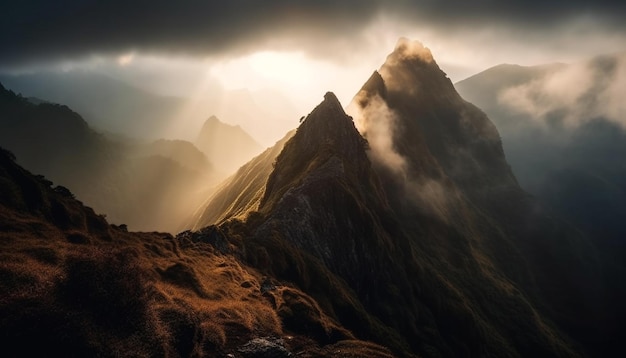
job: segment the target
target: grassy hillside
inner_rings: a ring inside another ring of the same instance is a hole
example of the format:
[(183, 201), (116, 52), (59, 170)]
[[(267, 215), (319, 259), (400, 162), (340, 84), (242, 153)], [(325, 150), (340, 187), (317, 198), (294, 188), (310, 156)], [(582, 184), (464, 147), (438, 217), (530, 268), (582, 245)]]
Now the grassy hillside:
[(200, 233), (185, 233), (176, 237), (162, 233), (130, 233), (123, 227), (109, 226), (105, 219), (75, 200), (67, 189), (60, 187), (51, 188), (47, 180), (33, 176), (15, 164), (9, 152), (1, 150), (0, 157), (0, 243), (2, 254), (0, 265), (0, 286), (5, 293), (0, 300), (0, 327), (4, 333), (0, 339), (5, 350), (19, 356), (47, 355), (58, 356), (227, 356), (244, 357), (257, 355), (269, 346), (275, 356), (285, 356), (290, 351), (306, 356), (331, 356), (339, 350), (348, 356), (383, 357), (391, 354), (382, 347), (354, 339), (352, 334), (323, 312), (312, 298), (289, 283), (263, 276), (260, 272), (242, 263), (235, 257), (217, 249), (215, 238), (221, 235), (219, 229), (207, 229)]

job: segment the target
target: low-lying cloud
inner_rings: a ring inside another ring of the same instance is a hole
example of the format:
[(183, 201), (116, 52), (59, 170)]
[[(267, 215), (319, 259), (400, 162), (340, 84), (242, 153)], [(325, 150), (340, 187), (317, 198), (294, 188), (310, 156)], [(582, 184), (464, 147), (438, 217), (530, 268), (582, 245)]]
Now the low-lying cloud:
[(361, 91), (357, 95), (348, 109), (348, 111), (354, 118), (355, 125), (359, 131), (368, 141), (371, 151), (371, 159), (375, 162), (384, 166), (396, 175), (406, 177), (406, 159), (395, 150), (393, 140), (397, 122), (397, 116), (386, 104), (382, 98), (377, 94), (366, 99), (367, 104), (364, 108), (358, 105), (360, 99), (364, 99), (365, 92)]
[[(398, 116), (378, 94), (371, 95), (364, 91), (360, 91), (355, 97), (346, 111), (353, 117), (355, 125), (359, 131), (368, 141), (370, 149), (368, 153), (370, 159), (375, 166), (384, 168), (391, 174), (396, 185), (401, 186), (402, 198), (407, 199), (419, 208), (425, 214), (435, 216), (442, 220), (446, 221), (451, 217), (450, 212), (451, 208), (450, 193), (447, 187), (439, 181), (429, 177), (412, 175), (407, 158), (398, 152), (394, 145), (395, 134), (398, 129)], [(360, 103), (366, 103), (362, 107)]]
[(565, 127), (574, 127), (601, 118), (618, 124), (626, 129), (626, 103), (623, 96), (626, 91), (626, 54), (599, 57), (587, 62), (561, 67), (529, 82), (517, 86), (506, 88), (498, 94), (498, 101), (512, 110), (521, 114), (527, 115), (541, 125), (546, 125), (555, 120), (561, 121)]

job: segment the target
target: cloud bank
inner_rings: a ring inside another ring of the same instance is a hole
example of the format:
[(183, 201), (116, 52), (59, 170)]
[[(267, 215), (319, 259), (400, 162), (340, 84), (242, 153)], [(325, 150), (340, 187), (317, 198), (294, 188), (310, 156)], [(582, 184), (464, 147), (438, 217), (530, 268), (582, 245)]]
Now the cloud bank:
[(530, 82), (504, 89), (498, 96), (498, 101), (512, 110), (529, 116), (539, 125), (549, 125), (551, 120), (558, 120), (561, 124), (571, 128), (600, 118), (619, 124), (626, 130), (626, 103), (623, 99), (623, 95), (626, 91), (626, 54), (618, 55), (597, 57), (587, 62), (564, 66)]
[(504, 26), (511, 28), (517, 33), (539, 33), (558, 28), (573, 21), (585, 21), (586, 32), (595, 31), (600, 33), (623, 32), (626, 28), (626, 4), (605, 0), (591, 2), (579, 0), (527, 1), (516, 0), (507, 2), (486, 0), (471, 2), (456, 0), (443, 2), (429, 1), (413, 1), (351, 0), (347, 1), (279, 0), (260, 1), (252, 0), (240, 0), (216, 2), (188, 0), (184, 1), (148, 0), (131, 1), (63, 0), (55, 1), (31, 0), (3, 4), (0, 13), (0, 65), (7, 66), (46, 59), (64, 59), (99, 54), (118, 55), (133, 50), (145, 53), (183, 54), (197, 56), (235, 55), (252, 52), (260, 48), (289, 49), (296, 47), (315, 55), (340, 57), (358, 49), (365, 31), (371, 24), (382, 17), (392, 18), (396, 22), (429, 27), (442, 32), (464, 32)]

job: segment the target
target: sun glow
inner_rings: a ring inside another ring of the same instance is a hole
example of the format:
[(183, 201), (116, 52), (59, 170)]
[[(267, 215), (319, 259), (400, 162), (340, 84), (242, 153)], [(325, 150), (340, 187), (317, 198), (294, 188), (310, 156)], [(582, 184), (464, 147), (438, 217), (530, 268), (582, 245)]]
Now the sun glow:
[(326, 61), (308, 56), (304, 52), (294, 51), (290, 52), (282, 51), (259, 51), (246, 56), (213, 63), (209, 70), (209, 75), (220, 82), (224, 89), (229, 90), (247, 89), (251, 91), (272, 89), (284, 94), (295, 106), (301, 112), (305, 114), (317, 105), (325, 92), (333, 91), (343, 103), (348, 103), (361, 84), (362, 80), (367, 78), (378, 64), (374, 65), (369, 61), (360, 61), (347, 68), (344, 64)]
[(134, 53), (127, 53), (129, 54), (125, 54), (118, 57), (117, 60), (118, 65), (123, 67), (128, 65), (132, 63), (134, 59), (135, 55)]
[(301, 53), (283, 53), (267, 51), (258, 52), (249, 57), (249, 61), (251, 68), (261, 76), (268, 80), (281, 82), (285, 84), (296, 85), (300, 83), (306, 84), (310, 84), (316, 81), (316, 73), (310, 70), (313, 67), (320, 67), (320, 64), (308, 59)]
[(309, 59), (302, 52), (288, 52), (260, 51), (247, 56), (216, 63), (210, 70), (211, 75), (219, 79), (226, 88), (235, 89), (241, 88), (256, 89), (264, 88), (270, 86), (294, 89), (303, 89), (322, 85), (323, 71), (329, 69), (330, 65), (322, 62)]

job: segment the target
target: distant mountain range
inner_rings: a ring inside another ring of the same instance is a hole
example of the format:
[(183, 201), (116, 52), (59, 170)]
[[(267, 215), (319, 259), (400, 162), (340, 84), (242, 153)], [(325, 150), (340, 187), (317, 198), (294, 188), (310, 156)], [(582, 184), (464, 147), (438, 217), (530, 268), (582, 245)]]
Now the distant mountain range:
[(179, 140), (166, 140), (148, 141), (102, 134), (92, 129), (82, 117), (65, 106), (54, 104), (45, 100), (26, 99), (2, 87), (1, 94), (0, 144), (17, 154), (18, 162), (37, 173), (43, 174), (57, 183), (68, 187), (77, 194), (79, 199), (92, 206), (99, 212), (107, 214), (111, 222), (128, 224), (133, 230), (161, 230), (175, 232), (185, 229), (183, 223), (188, 222), (194, 211), (210, 193), (219, 180), (232, 173), (241, 165), (261, 151), (261, 147), (245, 132), (240, 128), (223, 123), (213, 116), (208, 120), (198, 136), (197, 144), (203, 151), (190, 142)]
[[(131, 137), (145, 139), (153, 139), (165, 137), (171, 123), (183, 109), (185, 102), (182, 98), (159, 96), (109, 77), (92, 73), (82, 72), (61, 73), (49, 72), (14, 76), (8, 75), (0, 76), (0, 81), (6, 87), (25, 96), (32, 97), (66, 105), (84, 116), (92, 126), (98, 130), (123, 134)], [(180, 137), (180, 132), (175, 135)]]
[(195, 145), (206, 154), (210, 162), (221, 171), (228, 174), (235, 172), (239, 167), (261, 152), (262, 148), (254, 139), (239, 126), (233, 126), (223, 123), (215, 116), (211, 116), (204, 124), (201, 129), (195, 142)]
[[(20, 348), (25, 355), (134, 355), (155, 356), (286, 357), (290, 356), (429, 357), (549, 357), (603, 356), (618, 350), (623, 339), (625, 285), (620, 267), (605, 260), (604, 247), (521, 189), (507, 161), (498, 130), (483, 111), (463, 99), (423, 44), (401, 39), (379, 70), (374, 71), (346, 109), (330, 91), (294, 131), (244, 165), (209, 195), (194, 194), (205, 200), (191, 217), (193, 229), (176, 235), (128, 233), (123, 226), (109, 226), (103, 218), (74, 200), (68, 188), (51, 188), (46, 179), (34, 177), (16, 164), (9, 151), (0, 150), (0, 233), (3, 257), (0, 285), (8, 294), (0, 299), (0, 342), (9, 350)], [(151, 149), (158, 157), (173, 160), (182, 153), (198, 166), (189, 143), (179, 146), (163, 141)], [(5, 90), (5, 95), (19, 110), (42, 111), (50, 105), (33, 105)], [(23, 336), (42, 344), (17, 347)], [(156, 188), (147, 187), (144, 194), (160, 195)], [(76, 131), (93, 132), (76, 122)], [(51, 106), (65, 113), (70, 109)]]
[(214, 170), (204, 155), (190, 143), (182, 141), (159, 141), (145, 144), (135, 140), (116, 141), (96, 132), (76, 113), (64, 106), (48, 103), (35, 104), (1, 87), (0, 92), (0, 145), (14, 152), (19, 163), (63, 186), (68, 187), (83, 201), (101, 213), (107, 214), (111, 222), (127, 224), (134, 230), (155, 230), (176, 231), (181, 229), (182, 218), (194, 211), (185, 207), (199, 205), (198, 190), (207, 195), (211, 184), (216, 180)]
[(0, 75), (0, 83), (16, 92), (37, 101), (43, 100), (66, 105), (82, 115), (92, 127), (101, 132), (119, 134), (130, 137), (148, 140), (155, 140), (161, 138), (195, 140), (199, 129), (211, 113), (222, 119), (238, 123), (250, 134), (266, 146), (281, 137), (275, 133), (283, 133), (297, 126), (297, 119), (301, 116), (283, 95), (275, 91), (261, 89), (253, 91), (246, 89), (218, 92), (199, 93), (193, 98), (159, 95), (117, 79), (92, 72), (75, 70), (66, 72), (37, 72), (28, 74), (12, 75), (6, 74)]
[(512, 65), (500, 65), (480, 73), (456, 84), (458, 90), (465, 98), (484, 109), (497, 126), (503, 139), (505, 153), (522, 187), (589, 234), (608, 253), (612, 252), (622, 258), (626, 251), (626, 164), (622, 159), (626, 154), (626, 107), (621, 90), (626, 87), (626, 54), (599, 57), (583, 62), (570, 65), (561, 64), (527, 67)]

